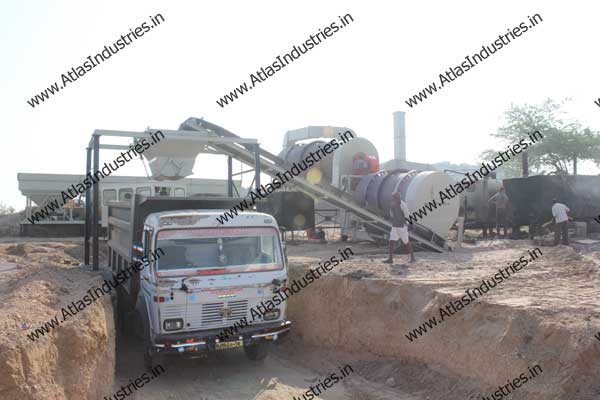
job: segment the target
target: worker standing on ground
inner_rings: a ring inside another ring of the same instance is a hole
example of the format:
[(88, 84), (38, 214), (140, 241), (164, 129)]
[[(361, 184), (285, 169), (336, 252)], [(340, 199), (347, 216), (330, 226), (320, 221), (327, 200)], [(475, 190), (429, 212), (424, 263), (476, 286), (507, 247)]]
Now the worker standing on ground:
[(554, 220), (554, 228), (555, 232), (554, 237), (554, 244), (555, 246), (559, 244), (561, 235), (562, 235), (562, 242), (565, 246), (569, 244), (568, 239), (568, 231), (567, 226), (569, 218), (567, 213), (571, 211), (567, 206), (563, 204), (558, 202), (556, 198), (553, 200), (552, 213)]
[(397, 192), (392, 193), (392, 198), (390, 206), (390, 211), (392, 219), (392, 224), (393, 226), (390, 232), (389, 245), (389, 258), (383, 263), (393, 264), (393, 255), (397, 247), (398, 240), (400, 241), (405, 245), (410, 256), (410, 262), (414, 262), (415, 260), (412, 247), (408, 237), (408, 228), (406, 218), (409, 214), (408, 208), (405, 202), (401, 198), (401, 194)]
[(507, 211), (509, 200), (508, 196), (505, 194), (503, 186), (501, 187), (498, 192), (489, 199), (488, 202), (489, 203), (495, 204), (496, 231), (498, 238), (500, 235), (500, 225), (503, 229), (503, 236), (506, 237), (507, 235), (506, 223)]

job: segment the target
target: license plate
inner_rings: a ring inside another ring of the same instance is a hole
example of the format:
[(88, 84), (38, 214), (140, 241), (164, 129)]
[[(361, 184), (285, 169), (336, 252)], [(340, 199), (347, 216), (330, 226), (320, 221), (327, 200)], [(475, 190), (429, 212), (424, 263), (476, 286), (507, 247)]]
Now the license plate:
[(234, 348), (242, 347), (243, 345), (243, 341), (241, 340), (237, 340), (239, 341), (220, 342), (216, 343), (215, 346), (216, 350), (218, 350)]

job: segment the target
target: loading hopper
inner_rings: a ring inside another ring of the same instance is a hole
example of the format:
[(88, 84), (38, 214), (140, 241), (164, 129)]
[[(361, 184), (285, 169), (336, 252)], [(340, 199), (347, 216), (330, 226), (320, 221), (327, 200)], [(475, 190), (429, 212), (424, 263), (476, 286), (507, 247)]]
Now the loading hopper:
[(199, 153), (207, 151), (207, 146), (197, 141), (187, 140), (183, 137), (179, 138), (174, 138), (170, 135), (160, 140), (160, 141), (143, 152), (143, 156), (148, 162), (151, 173), (151, 178), (155, 180), (178, 180), (186, 177), (192, 175), (196, 157)]

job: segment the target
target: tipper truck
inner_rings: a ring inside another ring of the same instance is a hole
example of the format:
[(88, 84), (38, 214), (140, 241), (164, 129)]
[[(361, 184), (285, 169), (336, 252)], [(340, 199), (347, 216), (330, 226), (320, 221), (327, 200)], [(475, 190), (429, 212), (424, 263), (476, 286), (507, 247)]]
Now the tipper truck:
[(242, 347), (250, 360), (260, 360), (267, 356), (269, 347), (289, 333), (291, 322), (286, 319), (286, 303), (282, 303), (275, 309), (257, 314), (256, 308), (261, 302), (285, 289), (288, 278), (284, 243), (276, 221), (268, 214), (252, 211), (242, 212), (222, 225), (216, 218), (241, 200), (233, 198), (184, 198), (146, 197), (136, 194), (132, 201), (110, 202), (108, 208), (108, 264), (114, 277), (137, 262), (135, 273), (118, 287), (118, 318), (143, 338), (145, 363), (151, 367), (161, 356), (172, 353), (193, 356), (198, 356), (208, 351)]

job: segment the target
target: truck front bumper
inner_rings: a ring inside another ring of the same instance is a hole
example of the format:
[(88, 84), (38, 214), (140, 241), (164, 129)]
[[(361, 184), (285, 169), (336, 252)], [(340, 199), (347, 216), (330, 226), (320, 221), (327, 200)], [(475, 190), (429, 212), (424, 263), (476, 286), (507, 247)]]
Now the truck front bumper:
[(226, 328), (178, 333), (157, 335), (154, 340), (154, 351), (158, 353), (180, 353), (201, 352), (217, 350), (221, 347), (225, 348), (232, 347), (241, 347), (239, 344), (246, 346), (252, 345), (264, 341), (275, 342), (287, 336), (291, 328), (292, 323), (288, 320), (262, 324), (255, 326), (248, 326), (231, 335), (226, 340), (220, 340), (219, 335), (223, 334)]

